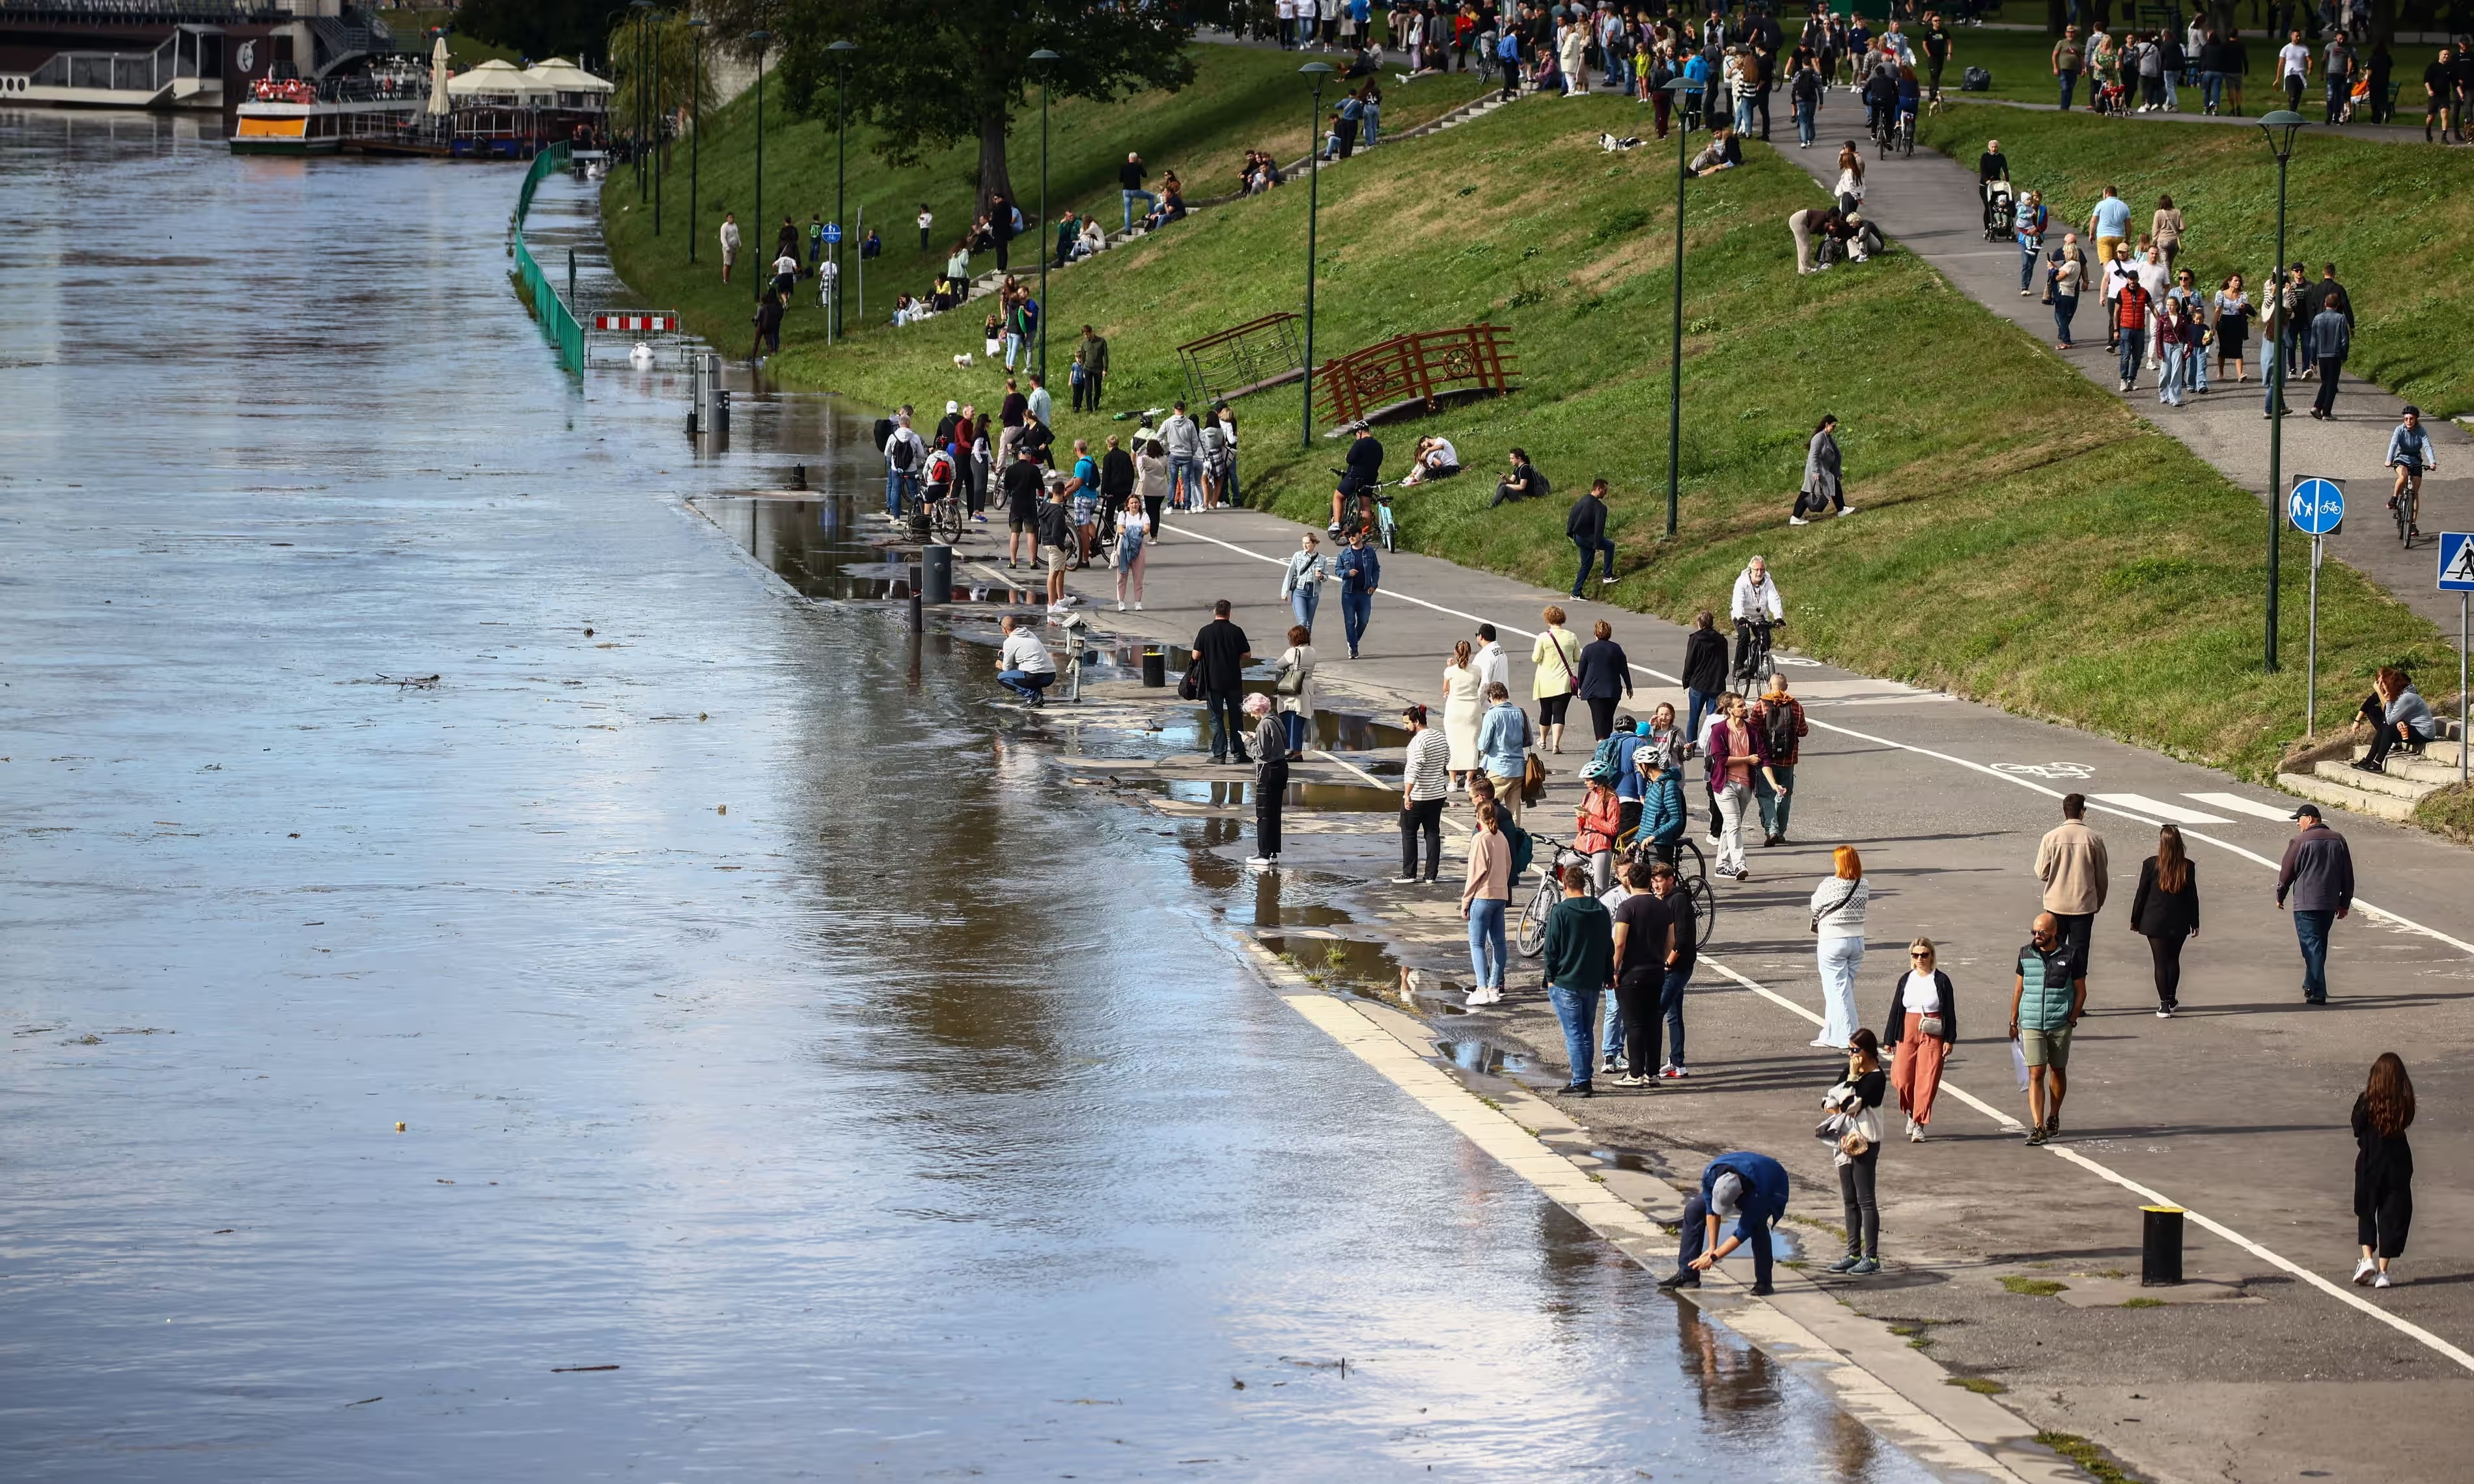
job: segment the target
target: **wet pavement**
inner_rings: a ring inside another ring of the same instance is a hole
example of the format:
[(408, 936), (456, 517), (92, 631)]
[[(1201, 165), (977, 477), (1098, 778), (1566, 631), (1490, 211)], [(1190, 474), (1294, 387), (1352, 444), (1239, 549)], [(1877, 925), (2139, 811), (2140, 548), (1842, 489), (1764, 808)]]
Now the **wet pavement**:
[[(684, 378), (663, 369), (564, 379), (504, 278), (513, 170), (425, 162), (237, 160), (184, 121), (24, 112), (0, 116), (0, 181), (19, 228), (0, 245), (0, 1018), (10, 1031), (0, 1067), (0, 1474), (26, 1479), (799, 1476), (1657, 1477), (1897, 1480), (1922, 1472), (1755, 1351), (1653, 1293), (1645, 1274), (1264, 992), (1213, 925), (1260, 916), (1255, 891), (1202, 847), (1227, 822), (1162, 820), (1060, 778), (1055, 725), (1002, 708), (983, 646), (908, 631), (898, 608), (806, 603), (692, 501), (781, 488), (793, 461), (830, 491), (865, 426), (823, 398), (773, 398), (740, 379), (732, 447), (699, 458), (683, 439)], [(553, 181), (538, 213), (581, 220), (581, 191)]]

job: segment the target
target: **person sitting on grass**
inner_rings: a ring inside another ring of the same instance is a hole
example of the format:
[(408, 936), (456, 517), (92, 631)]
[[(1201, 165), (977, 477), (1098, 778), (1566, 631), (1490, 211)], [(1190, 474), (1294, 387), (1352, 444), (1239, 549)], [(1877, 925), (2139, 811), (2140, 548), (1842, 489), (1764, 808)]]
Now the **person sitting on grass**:
[(1420, 439), (1410, 468), (1401, 482), (1404, 487), (1422, 484), (1431, 480), (1449, 476), (1460, 471), (1456, 449), (1448, 440), (1441, 436), (1427, 436)]
[(1690, 177), (1699, 178), (1740, 166), (1743, 162), (1740, 144), (1732, 126), (1722, 124), (1713, 131), (1710, 141), (1702, 152), (1693, 157), (1686, 172)]
[(1499, 484), (1489, 503), (1490, 510), (1507, 501), (1544, 496), (1549, 491), (1547, 480), (1530, 464), (1526, 450), (1516, 446), (1509, 450), (1510, 472)]

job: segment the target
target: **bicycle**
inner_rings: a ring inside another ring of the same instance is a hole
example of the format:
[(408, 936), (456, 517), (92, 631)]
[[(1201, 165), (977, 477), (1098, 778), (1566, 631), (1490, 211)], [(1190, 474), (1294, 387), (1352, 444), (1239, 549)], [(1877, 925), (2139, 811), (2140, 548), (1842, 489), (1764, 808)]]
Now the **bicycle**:
[(1887, 146), (1888, 151), (1900, 153), (1911, 157), (1915, 150), (1915, 116), (1912, 112), (1902, 110), (1892, 130), (1892, 136)]
[(1342, 480), (1340, 523), (1329, 532), (1340, 545), (1345, 545), (1350, 534), (1362, 530), (1371, 539), (1380, 539), (1383, 527), (1389, 526), (1388, 497), (1377, 493), (1387, 486), (1377, 485), (1353, 489), (1347, 488), (1348, 470), (1336, 468), (1332, 472)]
[(2395, 520), (2402, 546), (2410, 551), (2419, 534), (2418, 521), (2419, 493), (2424, 470), (2418, 467), (2400, 465), (2398, 487), (2389, 501), (2389, 507)]
[(1640, 861), (1663, 861), (1675, 868), (1679, 890), (1690, 903), (1696, 928), (1695, 945), (1707, 945), (1714, 929), (1716, 896), (1710, 882), (1706, 859), (1687, 834), (1667, 847), (1639, 842), (1637, 828), (1617, 838), (1618, 857)]
[(1589, 857), (1540, 834), (1535, 838), (1537, 843), (1550, 848), (1551, 865), (1540, 873), (1540, 880), (1520, 914), (1515, 931), (1514, 945), (1522, 956), (1536, 958), (1542, 952), (1546, 921), (1555, 904), (1562, 899), (1562, 874), (1572, 865), (1589, 865)]
[(1376, 496), (1376, 540), (1383, 551), (1389, 553), (1395, 550), (1396, 540), (1396, 527), (1391, 497), (1387, 492)]
[(1751, 634), (1751, 643), (1738, 643), (1738, 657), (1734, 663), (1730, 676), (1734, 687), (1749, 697), (1759, 694), (1772, 669), (1774, 620), (1738, 618), (1734, 620), (1738, 634)]
[(965, 494), (958, 482), (948, 487), (944, 494), (927, 501), (926, 506), (931, 529), (938, 540), (950, 546), (958, 545), (966, 533), (969, 523)]

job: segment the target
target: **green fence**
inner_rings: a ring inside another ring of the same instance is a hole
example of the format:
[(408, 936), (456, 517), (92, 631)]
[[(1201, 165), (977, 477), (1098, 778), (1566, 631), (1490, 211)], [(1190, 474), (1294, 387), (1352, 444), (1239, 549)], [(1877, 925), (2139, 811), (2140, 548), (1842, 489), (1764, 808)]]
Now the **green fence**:
[(548, 174), (566, 169), (570, 162), (570, 145), (559, 142), (537, 153), (521, 189), (511, 225), (512, 250), (523, 291), (538, 323), (556, 347), (563, 370), (581, 375), (585, 359), (585, 339), (581, 323), (530, 251), (523, 235), (523, 224), (540, 183)]

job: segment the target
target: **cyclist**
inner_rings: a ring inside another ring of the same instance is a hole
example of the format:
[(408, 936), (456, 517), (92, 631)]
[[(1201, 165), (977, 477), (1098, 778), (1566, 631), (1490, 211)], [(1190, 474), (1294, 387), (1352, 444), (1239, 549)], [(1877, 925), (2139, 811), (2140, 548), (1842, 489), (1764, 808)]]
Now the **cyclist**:
[(1893, 135), (1905, 147), (1911, 148), (1921, 101), (1921, 87), (1911, 65), (1903, 65), (1898, 74), (1895, 96), (1896, 118)]
[(2389, 509), (2405, 509), (2408, 537), (2418, 535), (2418, 495), (2423, 474), (2437, 470), (2429, 433), (2420, 426), (2418, 407), (2409, 405), (2403, 409), (2401, 424), (2392, 431), (2387, 452), (2386, 465), (2397, 470)]
[(1380, 469), (1385, 451), (1368, 424), (1359, 422), (1346, 459), (1346, 467), (1332, 496), (1330, 533), (1339, 534), (1343, 529), (1344, 506), (1351, 495), (1366, 495), (1365, 505), (1370, 512), (1373, 491), (1380, 483)]
[(1756, 554), (1734, 585), (1730, 615), (1737, 634), (1733, 675), (1752, 677), (1747, 688), (1761, 677), (1774, 628), (1783, 625), (1783, 607), (1776, 585), (1769, 577), (1765, 558)]

